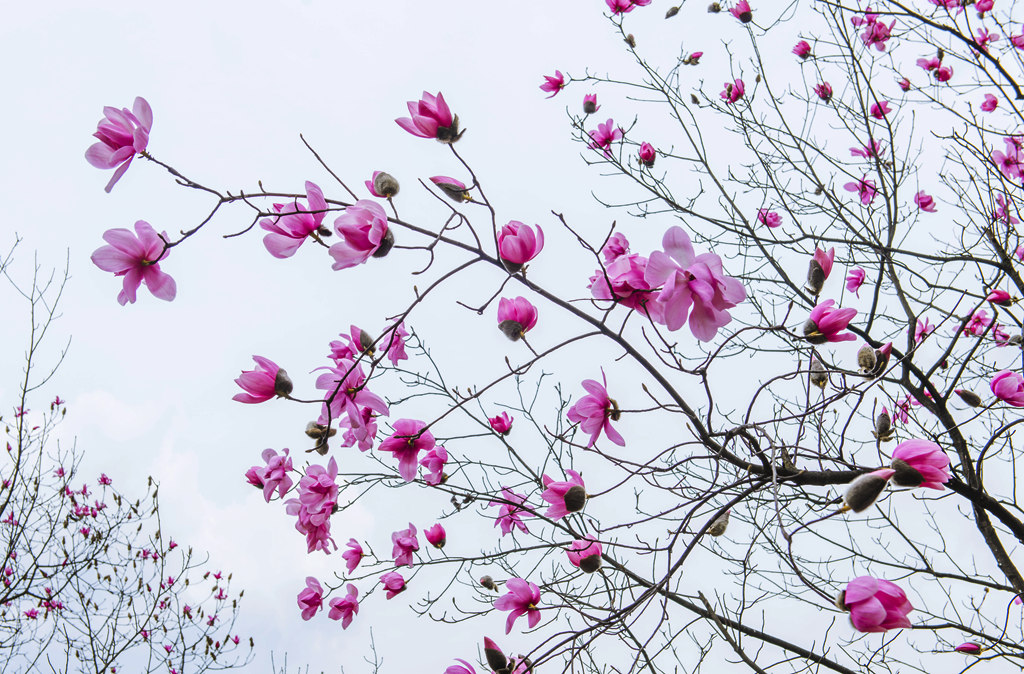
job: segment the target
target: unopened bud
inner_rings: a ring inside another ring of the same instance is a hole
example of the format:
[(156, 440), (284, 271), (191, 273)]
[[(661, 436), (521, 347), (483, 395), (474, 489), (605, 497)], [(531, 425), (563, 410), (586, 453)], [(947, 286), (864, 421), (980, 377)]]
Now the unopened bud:
[(810, 380), (811, 384), (823, 390), (827, 384), (828, 378), (827, 372), (822, 364), (816, 358), (812, 358), (810, 362)]
[(371, 356), (374, 354), (374, 341), (371, 335), (367, 331), (360, 329), (359, 339), (361, 350)]
[(730, 517), (730, 511), (728, 510), (717, 517), (707, 529), (707, 533), (714, 537), (722, 536), (726, 531)]
[(1018, 334), (1014, 334), (1007, 340), (1007, 344), (1017, 346), (1021, 346), (1024, 342), (1024, 335)]
[(635, 49), (636, 45), (636, 40), (633, 34), (628, 34), (625, 39), (626, 44), (631, 48)]
[(313, 421), (309, 421), (305, 429), (305, 434), (310, 438), (318, 440), (335, 436), (338, 431), (334, 428), (330, 428), (327, 426)]
[(494, 671), (505, 670), (508, 666), (508, 660), (496, 643), (488, 637), (484, 638), (484, 653), (489, 667)]
[(859, 368), (862, 373), (869, 373), (873, 371), (877, 364), (877, 360), (874, 348), (867, 344), (863, 344), (857, 352), (857, 363)]
[(962, 400), (971, 407), (974, 408), (980, 407), (982, 403), (981, 397), (971, 391), (960, 389), (954, 390)]
[(600, 569), (602, 564), (602, 558), (600, 554), (595, 554), (584, 557), (579, 560), (579, 568), (586, 573), (593, 573)]
[(812, 258), (809, 264), (807, 275), (807, 280), (806, 287), (808, 291), (815, 295), (820, 294), (826, 279), (825, 273), (821, 265), (817, 260)]
[(391, 175), (382, 171), (377, 173), (373, 180), (374, 191), (386, 198), (391, 198), (399, 192), (400, 187), (398, 181)]
[(372, 257), (377, 258), (381, 258), (387, 255), (393, 247), (395, 241), (394, 236), (390, 228), (386, 230), (386, 231), (376, 251), (372, 252)]
[(515, 274), (522, 270), (525, 264), (512, 262), (504, 258), (499, 258), (502, 264), (508, 272), (510, 274)]
[(708, 13), (717, 13), (721, 12), (721, 5), (717, 2), (712, 2), (708, 7)]
[(323, 238), (329, 237), (334, 234), (330, 228), (320, 224), (316, 231), (317, 235)]
[(888, 342), (874, 352), (876, 363), (875, 368), (869, 373), (873, 376), (880, 376), (887, 369), (891, 355), (892, 346), (892, 342)]
[(842, 611), (848, 612), (849, 610), (845, 602), (845, 597), (846, 591), (844, 588), (837, 596), (834, 603), (837, 608)]
[(941, 62), (944, 58), (944, 53), (945, 55), (944, 49), (940, 47), (940, 48), (937, 49), (937, 59)]
[(694, 94), (691, 94), (691, 103), (694, 105), (699, 105), (699, 101), (698, 97)]
[(895, 471), (891, 481), (897, 486), (904, 487), (919, 487), (924, 481), (924, 477), (920, 472), (901, 459), (893, 459), (891, 463), (891, 468)]
[(665, 18), (668, 19), (674, 17), (679, 12), (680, 8), (679, 6), (672, 6), (666, 13)]
[(493, 579), (490, 575), (485, 575), (480, 578), (479, 581), (482, 587), (497, 592), (498, 588)]
[(275, 377), (274, 392), (277, 397), (288, 397), (293, 390), (293, 383), (287, 373), (283, 368), (279, 368)]
[(596, 101), (589, 99), (585, 99), (583, 103), (583, 112), (588, 115), (593, 114), (597, 111), (597, 105)]
[(511, 341), (517, 341), (524, 336), (524, 326), (517, 321), (509, 319), (503, 321), (498, 324), (499, 330), (508, 337)]
[(844, 500), (849, 509), (857, 513), (864, 511), (872, 505), (883, 492), (889, 480), (896, 472), (891, 469), (881, 469), (859, 476), (850, 483), (844, 496)]
[(886, 408), (883, 407), (882, 411), (877, 416), (875, 420), (875, 429), (873, 432), (874, 437), (880, 441), (887, 442), (893, 440), (893, 430), (891, 417)]
[(564, 503), (567, 511), (572, 512), (580, 512), (584, 507), (587, 496), (584, 488), (578, 485), (574, 485), (564, 494)]

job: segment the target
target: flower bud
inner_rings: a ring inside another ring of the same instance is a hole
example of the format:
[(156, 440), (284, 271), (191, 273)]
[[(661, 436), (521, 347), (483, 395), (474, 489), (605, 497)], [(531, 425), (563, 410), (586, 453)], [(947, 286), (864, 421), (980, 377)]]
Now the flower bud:
[(954, 390), (962, 400), (971, 407), (974, 408), (980, 407), (982, 403), (981, 397), (971, 391), (960, 389)]
[(580, 512), (584, 507), (587, 496), (584, 488), (578, 485), (574, 485), (564, 494), (564, 501), (566, 509), (570, 512)]
[(1024, 335), (1020, 334), (1016, 334), (1009, 337), (1006, 344), (1017, 346), (1021, 346), (1024, 342)]
[(808, 291), (815, 295), (820, 294), (824, 284), (826, 277), (824, 270), (821, 265), (817, 260), (812, 258), (809, 264), (807, 275), (807, 280), (806, 287)]
[(525, 333), (523, 325), (517, 321), (513, 320), (504, 320), (498, 324), (498, 329), (512, 341), (517, 341), (523, 337)]
[(399, 191), (400, 187), (398, 181), (391, 175), (382, 171), (376, 174), (373, 180), (373, 187), (376, 192), (386, 198), (390, 198), (396, 195)]
[(859, 476), (850, 483), (844, 496), (844, 500), (849, 509), (857, 513), (862, 512), (871, 506), (883, 492), (889, 480), (897, 472), (891, 469), (881, 469)]
[(691, 103), (694, 105), (699, 105), (699, 101), (698, 97), (694, 94), (691, 94)]
[(872, 435), (877, 439), (883, 442), (887, 442), (893, 440), (893, 430), (891, 417), (886, 408), (884, 406), (881, 412), (877, 416), (875, 420), (875, 428)]
[(494, 671), (505, 670), (508, 666), (508, 660), (496, 643), (488, 637), (484, 638), (484, 649), (485, 657), (489, 667)]
[(867, 344), (863, 344), (857, 352), (857, 362), (859, 369), (862, 373), (869, 373), (873, 371), (877, 365), (877, 361), (874, 348)]
[(665, 18), (668, 19), (674, 16), (679, 13), (680, 7), (678, 6), (672, 6), (666, 13)]
[(717, 2), (712, 2), (708, 7), (708, 13), (717, 13), (721, 12), (721, 5)]
[(293, 390), (293, 383), (286, 372), (283, 368), (279, 368), (275, 377), (274, 390), (275, 395), (279, 397), (288, 397)]
[(588, 115), (596, 112), (598, 108), (597, 102), (596, 95), (587, 95), (584, 97), (583, 108), (583, 112)]
[(630, 46), (630, 48), (635, 49), (636, 45), (636, 41), (633, 34), (628, 34), (625, 39), (626, 44)]
[(337, 430), (310, 420), (310, 422), (308, 422), (304, 432), (309, 437), (313, 439), (322, 439), (336, 436)]
[(579, 568), (586, 573), (593, 573), (600, 569), (602, 564), (602, 557), (599, 555), (590, 555), (580, 559)]
[(329, 227), (321, 225), (316, 229), (316, 234), (322, 238), (329, 237), (333, 235), (333, 231)]
[(811, 384), (823, 390), (825, 387), (828, 380), (828, 374), (821, 362), (815, 358), (812, 357), (810, 364), (810, 380)]
[(479, 581), (482, 587), (497, 592), (498, 588), (493, 579), (490, 575), (485, 575), (480, 578)]
[(974, 642), (966, 642), (956, 647), (953, 651), (974, 655), (979, 654), (983, 649), (980, 645)]
[(730, 517), (730, 511), (728, 510), (717, 517), (707, 529), (707, 533), (714, 537), (722, 536), (726, 531)]
[(375, 353), (374, 345), (374, 341), (371, 335), (364, 330), (360, 329), (359, 337), (360, 347), (363, 352), (371, 356)]

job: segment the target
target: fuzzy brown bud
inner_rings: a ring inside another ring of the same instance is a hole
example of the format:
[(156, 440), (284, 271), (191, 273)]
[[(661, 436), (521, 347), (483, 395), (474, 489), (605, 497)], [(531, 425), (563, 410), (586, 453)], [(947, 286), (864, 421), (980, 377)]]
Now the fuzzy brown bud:
[(893, 485), (912, 488), (920, 486), (924, 481), (923, 475), (917, 470), (901, 459), (893, 459), (891, 463), (891, 467), (895, 472), (892, 478)]
[(850, 483), (844, 496), (844, 500), (849, 509), (857, 513), (864, 511), (872, 505), (882, 493), (895, 471), (891, 469), (882, 469), (860, 475)]
[(287, 373), (283, 368), (279, 368), (275, 377), (274, 392), (277, 397), (288, 397), (293, 390), (293, 383)]
[(309, 437), (313, 439), (321, 439), (336, 436), (337, 430), (310, 420), (307, 425), (304, 432)]
[(597, 105), (596, 101), (589, 99), (585, 99), (583, 103), (583, 112), (588, 115), (593, 114), (597, 111)]
[(500, 331), (513, 341), (517, 341), (524, 336), (524, 326), (518, 322), (510, 319), (500, 322), (498, 326)]
[(584, 507), (587, 496), (584, 488), (578, 485), (574, 485), (564, 494), (564, 501), (566, 509), (570, 512), (580, 512)]
[(396, 195), (399, 191), (400, 187), (398, 181), (393, 176), (388, 173), (382, 171), (377, 173), (373, 180), (373, 187), (376, 192), (386, 198), (390, 198)]
[(491, 670), (496, 672), (503, 671), (508, 671), (509, 667), (508, 659), (496, 644), (489, 638), (485, 638), (484, 647), (485, 658)]
[(957, 389), (956, 392), (961, 399), (972, 408), (980, 407), (982, 403), (981, 397), (971, 391), (961, 389)]
[(808, 267), (806, 289), (814, 295), (820, 294), (826, 279), (825, 273), (820, 263), (815, 259), (811, 259)]
[(828, 378), (827, 372), (822, 364), (816, 358), (812, 358), (810, 362), (810, 380), (811, 384), (823, 390), (827, 384)]
[(624, 40), (630, 48), (635, 49), (636, 45), (636, 41), (633, 34), (628, 34)]
[(870, 373), (876, 368), (877, 360), (875, 349), (867, 344), (863, 344), (857, 352), (857, 363), (859, 368), (862, 373)]
[(480, 578), (479, 581), (482, 587), (496, 592), (499, 591), (497, 586), (493, 579), (490, 575), (485, 575)]
[(382, 239), (376, 251), (372, 252), (372, 257), (377, 258), (385, 257), (391, 250), (395, 242), (394, 236), (390, 228), (389, 228)]
[(691, 94), (691, 103), (694, 105), (699, 105), (699, 101), (698, 97), (694, 94)]
[(596, 555), (591, 555), (581, 558), (579, 562), (579, 568), (586, 573), (593, 573), (600, 569), (602, 564), (602, 556), (594, 554)]
[(875, 428), (873, 432), (874, 437), (880, 441), (887, 442), (893, 440), (893, 430), (891, 417), (884, 407), (882, 411), (878, 414), (875, 420)]
[(1024, 335), (1020, 334), (1014, 334), (1007, 340), (1007, 344), (1015, 346), (1021, 346), (1024, 342)]
[(666, 13), (665, 18), (668, 19), (674, 17), (679, 12), (680, 8), (679, 6), (672, 6)]
[(722, 536), (726, 531), (730, 517), (730, 511), (728, 510), (717, 517), (707, 529), (707, 533), (714, 537)]
[(453, 121), (451, 125), (447, 127), (439, 127), (436, 132), (436, 139), (440, 142), (447, 144), (451, 144), (460, 140), (465, 131), (459, 131), (459, 119), (457, 114), (453, 116)]
[(708, 7), (708, 13), (721, 13), (721, 5), (717, 2), (712, 2)]

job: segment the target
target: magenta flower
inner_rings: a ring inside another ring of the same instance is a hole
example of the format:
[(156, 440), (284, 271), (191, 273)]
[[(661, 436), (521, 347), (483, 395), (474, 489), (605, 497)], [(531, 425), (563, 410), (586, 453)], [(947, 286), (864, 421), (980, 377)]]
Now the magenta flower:
[(330, 546), (337, 550), (337, 546), (330, 534), (330, 510), (311, 512), (297, 499), (291, 499), (285, 502), (288, 515), (298, 516), (295, 526), (296, 530), (306, 536), (308, 553), (318, 550), (322, 550), (327, 554), (331, 554)]
[(990, 384), (990, 387), (994, 395), (999, 399), (1014, 407), (1024, 407), (1024, 377), (1019, 373), (1009, 370), (1005, 370), (997, 373), (993, 378)]
[(447, 452), (443, 446), (437, 446), (428, 451), (420, 461), (420, 465), (424, 468), (423, 478), (425, 483), (429, 485), (438, 485), (442, 483), (446, 480), (443, 470), (448, 458)]
[(404, 564), (411, 567), (414, 563), (413, 557), (413, 553), (419, 549), (417, 537), (417, 529), (410, 523), (408, 529), (393, 532), (391, 536), (393, 544), (393, 550), (392, 554), (396, 565), (400, 566)]
[(245, 392), (237, 394), (231, 399), (243, 403), (252, 404), (264, 402), (274, 397), (287, 397), (293, 389), (293, 385), (286, 372), (275, 363), (266, 358), (254, 355), (253, 359), (257, 366), (253, 371), (242, 371), (240, 377), (234, 380)]
[(530, 511), (524, 508), (526, 497), (516, 493), (507, 488), (502, 487), (502, 497), (506, 502), (491, 501), (490, 506), (500, 506), (499, 513), (494, 526), (501, 526), (502, 536), (510, 534), (513, 529), (517, 528), (524, 533), (528, 533), (528, 529), (521, 519), (523, 512), (527, 516), (531, 515)]
[(738, 101), (744, 96), (745, 88), (742, 79), (736, 78), (733, 83), (726, 82), (724, 85), (725, 89), (720, 93), (720, 97), (724, 100), (726, 105), (730, 105)]
[(424, 531), (424, 536), (431, 545), (439, 549), (443, 548), (446, 542), (446, 533), (444, 528), (439, 522)]
[(552, 94), (546, 98), (553, 98), (560, 90), (566, 86), (563, 74), (557, 69), (554, 76), (544, 76), (544, 82), (539, 87), (542, 91), (551, 93)]
[(940, 67), (942, 62), (938, 57), (933, 57), (929, 58), (917, 58), (916, 64), (920, 67), (929, 72)]
[(963, 329), (963, 334), (973, 336), (979, 336), (983, 334), (993, 320), (988, 317), (987, 313), (983, 308), (974, 313)]
[(644, 275), (645, 281), (652, 287), (664, 286), (657, 299), (664, 309), (664, 324), (671, 330), (680, 329), (689, 317), (690, 332), (700, 341), (712, 340), (719, 329), (732, 321), (728, 309), (735, 307), (746, 298), (746, 291), (740, 282), (724, 274), (720, 257), (711, 253), (696, 255), (687, 233), (677, 225), (665, 232), (662, 243), (665, 252), (657, 251), (652, 253)]
[(592, 380), (583, 380), (582, 385), (589, 394), (579, 399), (568, 411), (567, 415), (569, 420), (574, 423), (579, 423), (582, 431), (591, 435), (587, 447), (593, 446), (603, 430), (610, 441), (620, 446), (624, 446), (625, 442), (621, 435), (612, 427), (611, 422), (619, 420), (620, 414), (617, 403), (607, 395), (606, 378), (602, 368), (602, 384)]
[(846, 289), (851, 292), (854, 292), (857, 297), (859, 297), (859, 289), (864, 282), (866, 277), (866, 273), (861, 267), (856, 267), (851, 269), (846, 278)]
[(882, 151), (881, 143), (874, 139), (870, 139), (869, 144), (861, 148), (850, 148), (851, 156), (859, 156), (868, 159), (873, 159), (879, 157)]
[(831, 100), (833, 94), (833, 90), (831, 86), (828, 82), (823, 82), (814, 86), (814, 93), (823, 101), (827, 103)]
[[(995, 198), (997, 205), (993, 210), (991, 216), (993, 221), (1001, 221), (1007, 224), (1018, 224), (1019, 220), (1014, 216), (1008, 207), (1015, 207), (1012, 202), (1006, 198), (1003, 194), (997, 194)], [(1020, 252), (1020, 248), (1018, 248), (1017, 255), (1019, 259), (1024, 260), (1024, 256)]]
[(653, 167), (656, 159), (656, 152), (653, 146), (649, 143), (643, 141), (638, 152), (639, 159), (642, 164), (648, 168)]
[(610, 118), (604, 123), (599, 123), (597, 129), (588, 133), (592, 141), (587, 147), (597, 150), (600, 149), (604, 151), (605, 156), (611, 158), (612, 154), (610, 149), (611, 145), (614, 141), (619, 140), (623, 137), (623, 133), (621, 129), (614, 126), (614, 121)]
[(601, 561), (602, 548), (601, 543), (596, 540), (594, 536), (588, 534), (584, 540), (575, 540), (567, 551), (567, 556), (570, 563), (588, 573), (592, 573), (600, 567)]
[(424, 91), (421, 101), (411, 101), (407, 104), (411, 117), (395, 119), (396, 123), (411, 134), (425, 138), (434, 138), (443, 143), (453, 143), (459, 140), (462, 134), (458, 128), (458, 116), (452, 113), (440, 92), (435, 96)]
[(702, 51), (691, 52), (687, 58), (683, 60), (683, 63), (689, 65), (699, 65), (699, 60), (704, 55)]
[(631, 12), (636, 6), (646, 6), (650, 4), (652, 0), (605, 0), (607, 5), (612, 12), (613, 15)]
[(371, 257), (382, 257), (389, 252), (394, 240), (389, 228), (386, 215), (382, 207), (376, 202), (369, 200), (360, 200), (346, 208), (344, 212), (334, 223), (337, 233), (343, 240), (331, 246), (328, 253), (336, 260), (331, 269), (338, 270), (353, 267), (365, 262)]
[(352, 584), (347, 584), (347, 596), (334, 598), (329, 601), (330, 610), (328, 616), (331, 620), (342, 620), (342, 628), (346, 629), (352, 622), (354, 615), (358, 613), (359, 606), (358, 599), (358, 589)]
[[(605, 300), (615, 300), (627, 307), (638, 310), (647, 315), (657, 322), (663, 322), (663, 313), (661, 305), (655, 299), (657, 291), (644, 279), (649, 259), (636, 254), (623, 254), (610, 261), (605, 268), (596, 270), (588, 285), (594, 298)], [(606, 246), (605, 255), (607, 260), (609, 253)]]
[(610, 263), (619, 257), (629, 253), (629, 243), (625, 236), (620, 232), (616, 232), (610, 237), (601, 250), (605, 263)]
[(363, 352), (373, 355), (373, 339), (369, 334), (355, 325), (350, 325), (350, 334), (340, 333), (341, 340), (332, 340), (329, 345), (331, 352), (327, 357), (337, 362), (344, 360), (354, 361)]
[(771, 211), (767, 209), (758, 209), (757, 219), (759, 223), (773, 229), (781, 225), (781, 217), (775, 211)]
[(388, 360), (397, 367), (399, 361), (409, 359), (405, 349), (405, 341), (409, 334), (405, 328), (404, 321), (388, 330), (384, 339), (385, 348)]
[(455, 658), (456, 661), (462, 663), (462, 665), (452, 665), (447, 668), (443, 674), (477, 674), (475, 668), (468, 662), (462, 659)]
[(854, 182), (846, 183), (843, 189), (853, 192), (857, 192), (863, 205), (870, 205), (875, 197), (876, 191), (875, 181), (868, 179), (866, 175)]
[(500, 298), (497, 317), (499, 329), (512, 340), (516, 341), (524, 337), (526, 332), (532, 329), (537, 323), (537, 309), (526, 298), (518, 297), (514, 299)]
[(326, 520), (332, 513), (337, 502), (339, 490), (336, 481), (338, 470), (336, 460), (332, 456), (326, 468), (316, 464), (308, 466), (304, 475), (299, 482), (299, 502), (307, 510), (315, 524), (320, 520)]
[(579, 473), (567, 468), (566, 473), (571, 477), (570, 481), (556, 482), (544, 474), (542, 480), (545, 490), (541, 495), (541, 499), (553, 505), (546, 510), (544, 516), (554, 519), (560, 519), (572, 512), (577, 512), (583, 509), (587, 496), (584, 483)]
[(322, 606), (322, 599), (323, 591), (321, 586), (315, 577), (310, 576), (306, 578), (306, 583), (307, 587), (298, 594), (297, 599), (297, 604), (301, 610), (302, 620), (309, 621)]
[(491, 429), (502, 435), (507, 435), (511, 432), (512, 423), (514, 418), (509, 416), (507, 412), (503, 412), (499, 415), (488, 419)]
[(901, 90), (905, 92), (909, 91), (911, 87), (911, 84), (908, 79), (904, 77), (897, 83)]
[(293, 470), (292, 459), (288, 456), (289, 450), (284, 448), (283, 454), (278, 455), (276, 451), (268, 448), (263, 451), (261, 456), (267, 466), (253, 466), (246, 475), (250, 483), (263, 489), (265, 500), (269, 503), (275, 490), (278, 491), (279, 498), (283, 498), (292, 485), (292, 480), (288, 473)]
[(380, 579), (386, 590), (386, 599), (389, 600), (406, 589), (405, 579), (397, 572), (389, 572), (382, 575)]
[(399, 460), (399, 473), (405, 481), (410, 482), (415, 479), (419, 452), (433, 449), (435, 445), (434, 436), (425, 428), (425, 424), (421, 421), (408, 419), (401, 419), (394, 423), (394, 433), (380, 444), (379, 451), (390, 452)]
[(990, 292), (985, 298), (988, 302), (1002, 306), (1010, 306), (1012, 303), (1012, 299), (1010, 293), (1001, 289), (997, 289)]
[(932, 213), (937, 212), (934, 203), (934, 199), (923, 191), (919, 191), (914, 198), (915, 203), (922, 211)]
[(892, 479), (893, 484), (903, 487), (923, 487), (943, 491), (943, 486), (950, 478), (948, 467), (950, 462), (948, 457), (936, 443), (921, 439), (913, 439), (899, 443), (892, 454), (892, 468), (896, 471)]
[(729, 10), (733, 16), (743, 23), (749, 23), (752, 19), (752, 11), (747, 0), (739, 0), (734, 7)]
[(944, 83), (949, 81), (954, 73), (951, 66), (941, 66), (935, 70), (933, 74), (937, 82)]
[(974, 655), (979, 654), (983, 650), (981, 646), (974, 642), (965, 642), (954, 648), (954, 651)]
[(852, 341), (856, 340), (856, 336), (850, 333), (842, 333), (857, 313), (855, 309), (850, 308), (842, 309), (834, 308), (835, 301), (830, 299), (820, 303), (812, 309), (810, 315), (803, 328), (805, 338), (813, 344), (822, 344), (826, 342)]
[(346, 545), (349, 549), (344, 551), (341, 556), (346, 562), (346, 568), (348, 573), (352, 573), (358, 565), (365, 554), (360, 544), (354, 538), (350, 538)]
[(584, 114), (591, 114), (595, 113), (600, 109), (600, 105), (597, 104), (597, 94), (585, 94), (583, 102), (583, 108)]
[(536, 226), (537, 231), (535, 235), (532, 227), (511, 219), (500, 231), (498, 235), (498, 248), (500, 258), (511, 273), (517, 273), (525, 263), (536, 257), (544, 247), (544, 236), (541, 226)]
[(329, 419), (339, 419), (344, 415), (348, 415), (347, 424), (354, 431), (364, 429), (372, 418), (371, 413), (386, 415), (390, 412), (385, 401), (366, 387), (366, 377), (361, 365), (348, 360), (340, 360), (332, 367), (328, 366), (320, 367), (327, 372), (318, 376), (315, 384), (316, 388), (326, 392), (326, 396), (318, 423), (326, 425)]
[(105, 189), (108, 194), (128, 169), (136, 153), (142, 153), (146, 150), (153, 121), (153, 113), (147, 101), (141, 97), (135, 97), (132, 111), (108, 106), (104, 107), (104, 118), (97, 124), (97, 131), (92, 135), (100, 141), (88, 148), (84, 156), (92, 166), (105, 170), (117, 167)]
[(835, 252), (834, 247), (830, 248), (827, 253), (820, 248), (816, 247), (812, 258), (822, 270), (824, 274), (824, 279), (827, 279), (830, 275), (834, 264)]
[(506, 582), (507, 594), (500, 597), (494, 602), (494, 607), (499, 610), (511, 611), (506, 621), (506, 634), (510, 633), (517, 618), (523, 615), (527, 615), (528, 625), (531, 629), (539, 623), (541, 617), (537, 605), (540, 601), (540, 592), (538, 586), (520, 578), (511, 578)]
[(1021, 178), (1024, 174), (1022, 170), (1022, 164), (1024, 164), (1024, 158), (1021, 154), (1021, 141), (1019, 137), (1006, 137), (1003, 139), (1006, 147), (1006, 153), (996, 150), (991, 153), (991, 159), (1005, 176), (1010, 179)]
[(934, 331), (934, 327), (926, 317), (922, 317), (917, 321), (914, 338), (915, 343), (921, 342), (926, 336)]
[(457, 203), (472, 201), (472, 197), (469, 193), (467, 186), (461, 181), (452, 177), (439, 175), (430, 177), (430, 179), (448, 198)]
[(887, 101), (883, 101), (877, 104), (877, 102), (870, 107), (869, 112), (873, 117), (880, 120), (884, 118), (891, 110)]
[[(869, 48), (873, 46), (879, 51), (885, 51), (887, 41), (892, 37), (891, 32), (895, 25), (895, 20), (891, 22), (888, 26), (880, 21), (872, 20), (867, 22), (867, 27), (861, 35), (862, 42)], [(869, 14), (866, 16), (878, 16)]]
[(989, 112), (993, 112), (996, 108), (998, 104), (998, 100), (996, 96), (986, 93), (984, 96), (984, 100), (980, 107), (982, 111)]
[(102, 270), (124, 277), (122, 289), (116, 298), (122, 306), (136, 301), (138, 288), (143, 282), (155, 297), (167, 301), (173, 300), (176, 295), (176, 284), (172, 277), (160, 269), (159, 261), (167, 257), (167, 232), (158, 235), (149, 223), (139, 219), (134, 225), (135, 233), (123, 228), (109, 229), (102, 236), (109, 245), (98, 248), (91, 256), (92, 262)]
[(310, 235), (319, 229), (326, 214), (327, 204), (320, 188), (313, 182), (305, 181), (308, 206), (303, 205), (297, 200), (289, 204), (274, 204), (273, 209), (279, 215), (261, 220), (260, 227), (269, 232), (264, 238), (264, 245), (273, 257), (281, 259), (291, 257)]
[(808, 59), (811, 55), (811, 48), (808, 42), (801, 40), (796, 44), (792, 50), (792, 53), (803, 59)]
[(907, 616), (913, 608), (903, 591), (892, 582), (867, 576), (861, 576), (849, 582), (845, 590), (840, 597), (840, 604), (850, 612), (850, 620), (856, 630), (863, 632), (884, 632), (890, 629), (905, 628), (912, 626)]

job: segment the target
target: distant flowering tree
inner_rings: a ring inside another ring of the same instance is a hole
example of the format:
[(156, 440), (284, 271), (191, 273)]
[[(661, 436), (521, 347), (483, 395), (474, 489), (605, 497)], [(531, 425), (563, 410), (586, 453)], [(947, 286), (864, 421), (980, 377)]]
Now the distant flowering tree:
[[(952, 671), (977, 658), (1022, 667), (1024, 506), (1015, 487), (1021, 462), (1023, 239), (1017, 227), (1024, 190), (1022, 18), (1024, 7), (1007, 1), (752, 6), (747, 1), (667, 10), (716, 27), (729, 48), (708, 43), (706, 30), (628, 33), (650, 2), (606, 0), (609, 23), (627, 46), (632, 70), (626, 75), (543, 76), (545, 94), (580, 85), (602, 90), (602, 108), (633, 125), (587, 117), (599, 109), (592, 90), (568, 117), (584, 159), (627, 186), (612, 226), (576, 223), (570, 213), (534, 225), (492, 203), (468, 156), (488, 151), (464, 131), (442, 94), (424, 93), (396, 123), (437, 154), (441, 175), (419, 180), (438, 208), (402, 216), (397, 179), (361, 163), (333, 195), (308, 182), (299, 195), (251, 188), (242, 195), (200, 184), (129, 142), (130, 116), (107, 116), (123, 132), (89, 157), (103, 169), (133, 146), (183, 184), (211, 195), (211, 214), (179, 236), (112, 229), (94, 260), (123, 278), (128, 301), (142, 282), (161, 299), (172, 299), (154, 267), (234, 203), (256, 208), (271, 256), (306, 255), (346, 274), (339, 284), (359, 284), (364, 265), (388, 265), (390, 283), (415, 285), (415, 300), (388, 308), (387, 326), (377, 333), (346, 324), (364, 317), (325, 316), (324, 341), (346, 329), (322, 365), (314, 388), (300, 394), (269, 354), (239, 378), (239, 402), (267, 404), (274, 397), (309, 406), (308, 450), (330, 459), (270, 448), (244, 475), (270, 502), (287, 507), (312, 554), (335, 552), (334, 516), (357, 500), (381, 499), (381, 528), (370, 541), (348, 539), (332, 580), (309, 577), (297, 600), (304, 618), (313, 618), (326, 600), (341, 628), (372, 618), (381, 593), (457, 629), (471, 618), (517, 649), (512, 657), (489, 635), (476, 652), (445, 653), (428, 667), (449, 672), (616, 671), (718, 671), (727, 660), (757, 671), (822, 672)], [(411, 327), (443, 314), (443, 324), (473, 356), (470, 380), (457, 380)], [(693, 51), (666, 69), (647, 62), (643, 43), (660, 43), (680, 32)], [(543, 373), (571, 363), (588, 367), (587, 379), (546, 386)], [(492, 353), (467, 336), (495, 328), (517, 343)], [(395, 507), (418, 490), (437, 496), (433, 511)], [(461, 296), (451, 314), (440, 294), (449, 288)], [(345, 183), (365, 181), (369, 199)]]
[[(53, 435), (66, 414), (68, 402), (58, 396), (40, 405), (39, 390), (51, 380), (64, 354), (47, 363), (42, 341), (52, 329), (66, 277), (61, 281), (14, 288), (31, 306), (30, 336), (18, 398), (4, 401), (5, 409), (0, 415), (6, 437), (5, 450), (0, 452), (0, 661), (4, 672), (178, 672), (182, 674), (233, 668), (249, 662), (253, 643), (234, 632), (240, 594), (231, 593), (231, 575), (212, 571), (206, 560), (162, 531), (156, 484), (151, 479), (145, 497), (133, 501), (119, 491), (107, 475), (84, 476), (80, 469), (82, 453), (54, 446)], [(0, 260), (0, 272), (6, 275), (10, 254)]]

